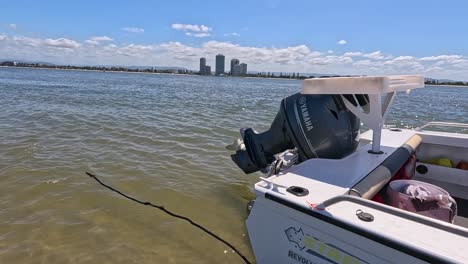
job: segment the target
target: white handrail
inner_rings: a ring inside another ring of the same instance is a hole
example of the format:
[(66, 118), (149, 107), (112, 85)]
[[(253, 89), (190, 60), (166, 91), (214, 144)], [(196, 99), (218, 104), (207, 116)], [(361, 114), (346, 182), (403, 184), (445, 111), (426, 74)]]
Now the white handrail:
[(446, 122), (440, 122), (432, 121), (434, 122), (429, 122), (425, 124), (422, 126), (415, 128), (415, 130), (420, 131), (427, 127), (432, 126), (449, 127), (464, 128), (468, 128), (468, 124), (464, 123)]

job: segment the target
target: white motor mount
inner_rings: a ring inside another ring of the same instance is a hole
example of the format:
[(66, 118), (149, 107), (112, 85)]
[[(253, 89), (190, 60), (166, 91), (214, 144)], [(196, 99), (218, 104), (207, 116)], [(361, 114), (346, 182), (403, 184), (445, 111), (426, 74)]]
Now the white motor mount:
[[(407, 91), (413, 89), (424, 87), (424, 80), (423, 76), (401, 75), (395, 76), (350, 77), (318, 78), (304, 80), (301, 92), (303, 94), (340, 94), (347, 108), (373, 131), (372, 149), (368, 153), (380, 154), (381, 131), (390, 106), (397, 91)], [(369, 99), (368, 104), (363, 107), (359, 105), (356, 96), (358, 94), (367, 94)], [(342, 95), (352, 94), (355, 102), (351, 102)]]

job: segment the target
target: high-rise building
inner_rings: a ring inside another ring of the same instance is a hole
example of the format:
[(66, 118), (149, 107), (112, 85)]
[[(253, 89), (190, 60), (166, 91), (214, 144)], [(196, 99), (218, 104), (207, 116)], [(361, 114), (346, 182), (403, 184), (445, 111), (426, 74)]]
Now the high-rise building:
[(231, 75), (239, 75), (234, 73), (236, 72), (234, 70), (235, 65), (239, 65), (239, 60), (237, 59), (232, 59), (230, 65), (230, 71)]
[(237, 65), (233, 65), (231, 73), (232, 76), (237, 76), (241, 75), (241, 68), (239, 64), (235, 64)]
[(247, 64), (245, 63), (241, 63), (240, 66), (240, 75), (246, 75), (247, 73)]
[(199, 74), (202, 75), (210, 75), (211, 73), (211, 67), (207, 65), (206, 64), (206, 58), (202, 58), (204, 57), (200, 58), (200, 65)]
[(200, 57), (200, 67), (199, 71), (200, 75), (202, 75), (206, 74), (205, 69), (206, 71), (206, 58), (202, 57), (201, 59)]
[(217, 54), (219, 55), (216, 55), (215, 75), (220, 75), (225, 73), (225, 56), (221, 54)]

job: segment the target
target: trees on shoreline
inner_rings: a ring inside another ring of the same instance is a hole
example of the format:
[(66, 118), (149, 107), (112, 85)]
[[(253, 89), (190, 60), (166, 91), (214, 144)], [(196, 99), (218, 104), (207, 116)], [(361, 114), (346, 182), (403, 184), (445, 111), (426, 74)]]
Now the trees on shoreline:
[[(85, 66), (63, 65), (58, 65), (43, 63), (32, 63), (9, 61), (0, 62), (0, 66), (15, 67), (40, 68), (70, 70), (82, 70), (110, 72), (125, 72), (148, 73), (157, 73), (178, 74), (201, 75), (197, 72), (181, 68), (160, 68), (150, 67), (144, 68), (116, 66)], [(352, 77), (349, 75), (322, 75), (318, 76), (295, 73), (286, 73), (259, 72), (255, 73), (248, 73), (240, 77), (274, 78), (287, 79), (298, 79), (300, 80), (310, 78), (342, 77)], [(456, 81), (446, 81), (431, 79), (427, 79), (424, 84), (433, 85), (447, 85), (468, 86), (468, 82)]]

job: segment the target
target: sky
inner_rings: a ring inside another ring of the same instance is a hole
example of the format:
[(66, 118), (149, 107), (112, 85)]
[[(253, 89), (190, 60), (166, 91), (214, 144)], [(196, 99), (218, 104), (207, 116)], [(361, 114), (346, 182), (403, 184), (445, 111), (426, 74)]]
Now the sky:
[(367, 75), (400, 74), (421, 74), (427, 77), (468, 81), (468, 1), (399, 1), (342, 1), (286, 0), (174, 1), (83, 1), (29, 1), (17, 0), (0, 2), (0, 59), (32, 60), (63, 64), (87, 65), (164, 66), (175, 66), (198, 70), (199, 57), (207, 57), (207, 65), (214, 67), (216, 54), (221, 53), (226, 56), (226, 68), (233, 57), (248, 64), (248, 70), (259, 71)]

